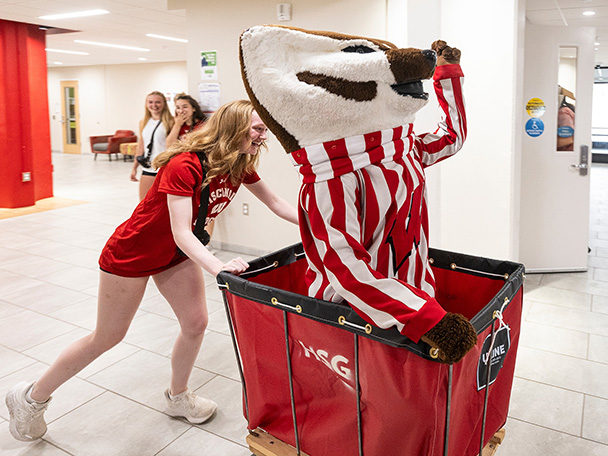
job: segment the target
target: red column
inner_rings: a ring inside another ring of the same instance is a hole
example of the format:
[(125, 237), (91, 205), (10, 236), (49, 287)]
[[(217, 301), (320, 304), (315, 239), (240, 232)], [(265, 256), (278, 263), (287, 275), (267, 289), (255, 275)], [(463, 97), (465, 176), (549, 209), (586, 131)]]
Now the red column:
[[(40, 199), (52, 196), (52, 172), (45, 44), (45, 32), (36, 25), (0, 20), (0, 207), (11, 208), (30, 206)], [(24, 182), (27, 178), (24, 173), (29, 173), (30, 180)]]

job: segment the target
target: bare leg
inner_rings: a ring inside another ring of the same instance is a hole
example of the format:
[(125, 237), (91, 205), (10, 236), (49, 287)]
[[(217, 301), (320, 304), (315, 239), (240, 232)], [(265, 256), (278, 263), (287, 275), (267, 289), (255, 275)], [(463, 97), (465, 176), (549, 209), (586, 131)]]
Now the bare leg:
[(140, 201), (144, 199), (145, 196), (148, 191), (152, 186), (155, 178), (155, 176), (141, 175), (139, 181), (139, 195)]
[(171, 306), (180, 324), (180, 332), (173, 348), (171, 359), (172, 372), (170, 392), (173, 396), (185, 392), (197, 356), (200, 350), (208, 320), (208, 315), (205, 297), (205, 285), (202, 271), (200, 267), (190, 260), (186, 261), (168, 270), (154, 276), (155, 282), (159, 290)]
[(126, 333), (143, 297), (148, 277), (138, 278), (127, 278), (114, 275), (101, 271), (99, 287), (96, 330), (90, 334), (68, 346), (35, 384), (31, 392), (32, 399), (39, 401), (45, 401), (60, 386), (83, 369), (103, 353), (120, 342)]

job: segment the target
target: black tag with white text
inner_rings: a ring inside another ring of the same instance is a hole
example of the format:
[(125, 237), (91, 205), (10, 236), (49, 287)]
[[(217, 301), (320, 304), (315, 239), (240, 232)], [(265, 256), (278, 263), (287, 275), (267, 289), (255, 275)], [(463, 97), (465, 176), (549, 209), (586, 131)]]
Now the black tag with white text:
[(488, 361), (489, 359), (490, 371), (489, 384), (491, 385), (496, 379), (498, 373), (502, 367), (510, 346), (510, 331), (508, 325), (500, 328), (495, 334), (495, 338), (491, 353), (488, 353), (490, 347), (492, 335), (490, 334), (485, 338), (478, 363), (477, 374), (477, 390), (479, 391), (486, 387), (488, 382)]

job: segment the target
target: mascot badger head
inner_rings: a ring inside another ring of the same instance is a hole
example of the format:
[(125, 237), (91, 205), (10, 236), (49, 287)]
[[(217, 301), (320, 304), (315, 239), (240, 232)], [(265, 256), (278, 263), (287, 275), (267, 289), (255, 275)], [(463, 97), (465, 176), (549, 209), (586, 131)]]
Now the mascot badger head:
[[(466, 136), (466, 118), (460, 88), (461, 71), (458, 64), (461, 53), (440, 40), (432, 44), (433, 50), (400, 49), (385, 41), (329, 32), (317, 32), (278, 26), (256, 26), (241, 34), (240, 55), (244, 84), (256, 111), (292, 158), (303, 178), (300, 200), (300, 228), (309, 266), (307, 277), (310, 295), (338, 301), (342, 298), (380, 328), (395, 326), (414, 341), (422, 340), (432, 346), (441, 361), (451, 363), (459, 361), (477, 342), (477, 333), (465, 317), (445, 311), (434, 298), (434, 281), (428, 261), (428, 225), (423, 168), (457, 152)], [(450, 113), (449, 124), (444, 121), (435, 134), (416, 137), (411, 126), (415, 115), (428, 101), (420, 82), (433, 76), (444, 114)]]
[(412, 122), (416, 112), (427, 103), (428, 95), (423, 92), (421, 80), (431, 78), (435, 67), (436, 54), (433, 50), (399, 49), (391, 43), (380, 40), (328, 32), (317, 32), (279, 26), (255, 26), (246, 31), (241, 35), (240, 52), (243, 78), (247, 92), (258, 113), (288, 153), (310, 145), (394, 127)]

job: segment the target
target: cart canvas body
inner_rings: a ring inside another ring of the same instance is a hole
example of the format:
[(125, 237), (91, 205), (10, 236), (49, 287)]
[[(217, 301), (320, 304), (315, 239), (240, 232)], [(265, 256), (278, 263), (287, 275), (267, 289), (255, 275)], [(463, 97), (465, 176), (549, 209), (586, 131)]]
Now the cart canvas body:
[(459, 364), (447, 365), (433, 360), (431, 347), (421, 342), (416, 344), (393, 329), (382, 330), (367, 324), (349, 306), (308, 298), (303, 277), (307, 266), (301, 243), (251, 261), (248, 273), (238, 277), (222, 271), (217, 279), (223, 293), (243, 382), (243, 410), (250, 430), (261, 429), (310, 456), (343, 455), (465, 456), (477, 454), (506, 422), (519, 338), (524, 274), (523, 265), (431, 249), (431, 259), (437, 286), (437, 299), (448, 311), (462, 314), (470, 320), (478, 334), (478, 343)]

